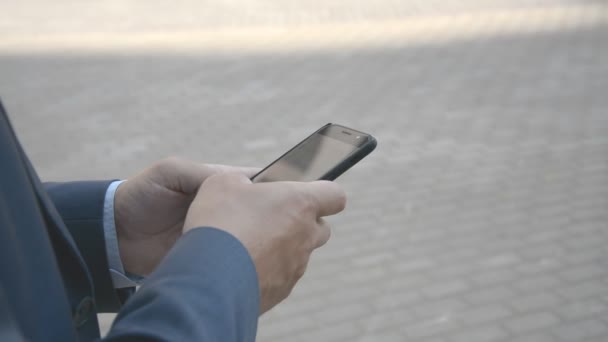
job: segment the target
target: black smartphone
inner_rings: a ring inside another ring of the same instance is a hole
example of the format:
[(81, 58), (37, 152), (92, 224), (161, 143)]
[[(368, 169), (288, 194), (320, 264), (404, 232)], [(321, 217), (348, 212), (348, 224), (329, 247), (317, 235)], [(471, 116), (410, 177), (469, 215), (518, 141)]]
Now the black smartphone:
[(368, 134), (335, 124), (329, 123), (318, 130), (305, 139), (261, 171), (252, 178), (253, 183), (279, 181), (300, 181), (305, 182), (319, 180), (334, 180), (374, 150), (377, 144), (376, 139)]

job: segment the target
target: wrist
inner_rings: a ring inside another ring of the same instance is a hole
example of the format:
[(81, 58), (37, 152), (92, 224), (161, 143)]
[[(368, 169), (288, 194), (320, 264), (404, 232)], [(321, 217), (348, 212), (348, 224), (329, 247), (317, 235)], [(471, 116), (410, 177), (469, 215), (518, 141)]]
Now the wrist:
[(128, 220), (129, 216), (128, 212), (128, 206), (125, 205), (126, 201), (125, 198), (125, 189), (124, 184), (126, 182), (121, 183), (116, 190), (114, 200), (114, 220), (116, 235), (117, 236), (118, 250), (119, 255), (125, 275), (130, 274), (141, 274), (134, 271), (132, 265), (128, 251), (129, 249), (129, 237), (128, 230), (124, 228), (128, 226)]

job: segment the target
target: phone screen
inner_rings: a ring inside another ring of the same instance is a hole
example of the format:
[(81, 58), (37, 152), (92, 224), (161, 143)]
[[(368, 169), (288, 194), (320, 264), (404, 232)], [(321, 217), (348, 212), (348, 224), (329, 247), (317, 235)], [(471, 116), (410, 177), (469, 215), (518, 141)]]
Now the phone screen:
[[(340, 138), (331, 126), (324, 130), (321, 130), (312, 135), (260, 173), (254, 178), (253, 182), (294, 181), (300, 181), (305, 182), (318, 180), (330, 171), (338, 164), (344, 160), (359, 148), (359, 143), (355, 144), (347, 141), (358, 137), (354, 137)], [(366, 137), (361, 136), (362, 140)]]

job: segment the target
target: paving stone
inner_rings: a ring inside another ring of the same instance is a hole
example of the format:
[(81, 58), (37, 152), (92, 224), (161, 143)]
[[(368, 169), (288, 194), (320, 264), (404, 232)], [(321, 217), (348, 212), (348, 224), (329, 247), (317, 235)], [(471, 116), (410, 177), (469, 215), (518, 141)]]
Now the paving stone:
[(502, 286), (498, 286), (480, 289), (473, 292), (465, 295), (466, 300), (473, 304), (487, 304), (499, 301), (502, 302), (508, 302), (517, 297), (516, 293), (508, 287), (500, 285)]
[(561, 295), (570, 300), (583, 300), (587, 299), (591, 297), (602, 297), (606, 295), (608, 291), (605, 286), (606, 285), (599, 282), (583, 282), (568, 287), (560, 288), (558, 291)]
[(400, 330), (405, 333), (409, 339), (420, 339), (442, 337), (438, 335), (448, 335), (457, 330), (460, 327), (448, 316), (439, 316), (432, 319), (418, 322), (406, 326)]
[(497, 326), (483, 326), (470, 330), (453, 335), (450, 338), (451, 341), (458, 342), (484, 342), (497, 341), (503, 339), (509, 335), (505, 331)]
[(381, 333), (397, 333), (399, 328), (408, 322), (411, 322), (415, 320), (411, 312), (407, 309), (400, 308), (395, 310), (381, 310), (374, 312), (370, 312), (366, 318), (362, 323), (363, 334), (365, 335), (374, 336)]
[(356, 337), (360, 335), (360, 333), (354, 322), (345, 322), (343, 323), (330, 325), (325, 327), (310, 331), (306, 335), (313, 340), (318, 341), (340, 341), (351, 340)]
[(466, 291), (469, 287), (467, 283), (461, 280), (454, 280), (446, 282), (430, 285), (422, 290), (426, 295), (433, 299), (438, 298), (450, 296)]
[(515, 342), (552, 342), (556, 341), (555, 337), (547, 333), (532, 333), (534, 334), (530, 334), (522, 335), (518, 336), (508, 341)]
[(314, 320), (309, 316), (304, 315), (296, 317), (291, 317), (287, 320), (279, 320), (266, 324), (262, 324), (258, 335), (260, 339), (264, 340), (281, 337), (285, 337), (307, 330), (314, 330), (317, 326)]
[(599, 300), (596, 298), (580, 301), (575, 301), (564, 303), (558, 313), (568, 321), (574, 321), (582, 319), (587, 319), (591, 317), (608, 317), (608, 303), (604, 300)]
[(468, 309), (460, 312), (456, 315), (458, 320), (462, 320), (465, 324), (470, 325), (478, 325), (484, 323), (500, 320), (513, 315), (513, 312), (509, 309), (501, 305), (489, 305)]
[(520, 312), (528, 312), (537, 310), (542, 309), (557, 309), (558, 306), (564, 305), (564, 301), (558, 296), (549, 292), (541, 292), (539, 293), (527, 294), (515, 299), (509, 304), (513, 307)]
[(357, 303), (347, 304), (326, 308), (322, 311), (313, 315), (317, 321), (322, 322), (328, 324), (345, 321), (352, 321), (360, 317), (364, 317), (370, 311), (365, 305)]
[(557, 325), (560, 321), (558, 317), (548, 312), (536, 312), (528, 314), (519, 316), (505, 321), (505, 324), (508, 329), (517, 334), (525, 333)]
[(565, 325), (556, 329), (555, 334), (560, 341), (585, 341), (590, 338), (603, 336), (605, 337), (608, 332), (608, 326), (606, 323), (596, 320), (591, 319)]

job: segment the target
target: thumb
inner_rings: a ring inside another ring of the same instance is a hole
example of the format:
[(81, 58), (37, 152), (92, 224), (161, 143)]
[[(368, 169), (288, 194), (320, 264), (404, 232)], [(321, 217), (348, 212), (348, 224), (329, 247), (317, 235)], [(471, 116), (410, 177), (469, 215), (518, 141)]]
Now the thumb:
[(172, 157), (163, 160), (148, 169), (148, 175), (152, 181), (160, 186), (170, 190), (187, 194), (195, 194), (202, 183), (209, 177), (217, 173), (217, 169), (212, 167), (207, 167), (206, 165), (197, 163), (181, 158)]
[(226, 172), (221, 172), (214, 175), (213, 174), (213, 179), (221, 179), (221, 182), (223, 182), (227, 184), (252, 184), (252, 182), (249, 177), (249, 176), (241, 172), (236, 172), (228, 171)]
[(216, 174), (229, 173), (237, 173), (249, 177), (256, 173), (259, 169), (210, 164), (205, 164), (193, 162), (182, 158), (171, 157), (160, 162), (152, 168), (152, 179), (160, 185), (171, 190), (187, 194), (195, 194), (202, 183), (208, 178)]

